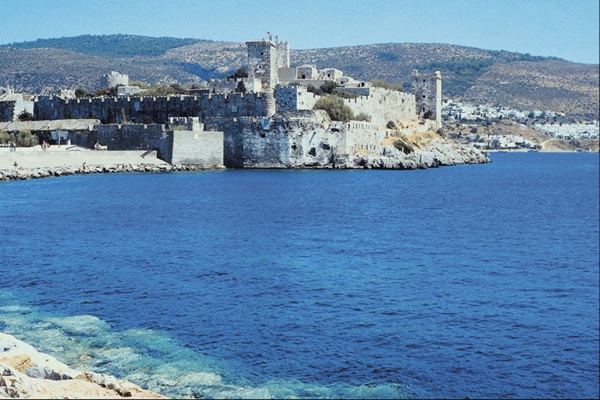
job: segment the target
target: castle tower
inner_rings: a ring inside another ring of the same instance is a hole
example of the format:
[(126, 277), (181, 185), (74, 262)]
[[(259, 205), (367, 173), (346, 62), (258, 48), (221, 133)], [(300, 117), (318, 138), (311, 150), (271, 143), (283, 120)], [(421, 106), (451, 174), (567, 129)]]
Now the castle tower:
[(275, 42), (277, 54), (277, 68), (290, 68), (290, 53), (289, 42), (285, 41), (279, 42), (278, 36), (276, 36), (276, 42)]
[(415, 97), (418, 115), (422, 119), (428, 119), (435, 120), (438, 129), (442, 127), (441, 113), (442, 103), (442, 79), (440, 71), (437, 71), (433, 74), (427, 75), (419, 73), (417, 70), (413, 70), (411, 78), (412, 82), (412, 90)]
[(262, 39), (260, 40), (250, 41), (246, 42), (248, 54), (248, 74), (249, 78), (260, 79), (262, 84), (262, 91), (267, 92), (272, 92), (277, 83), (277, 47), (273, 42)]

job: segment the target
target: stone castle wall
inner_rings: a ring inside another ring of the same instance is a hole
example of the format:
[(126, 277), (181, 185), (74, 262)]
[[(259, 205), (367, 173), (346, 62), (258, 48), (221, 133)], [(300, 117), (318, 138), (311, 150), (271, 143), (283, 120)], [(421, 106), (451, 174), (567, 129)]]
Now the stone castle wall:
[(441, 117), (442, 91), (442, 82), (441, 73), (438, 71), (432, 74), (423, 74), (413, 69), (411, 77), (411, 81), (416, 100), (416, 112), (419, 117), (424, 118), (428, 112), (430, 114), (429, 119), (436, 121), (439, 129), (442, 126)]
[(252, 78), (259, 79), (262, 84), (262, 90), (266, 92), (272, 91), (277, 82), (277, 48), (275, 44), (270, 41), (260, 40), (256, 41), (250, 41), (246, 43), (247, 47), (247, 52), (248, 78)]
[(295, 116), (264, 118), (250, 118), (246, 117), (237, 119), (217, 118), (208, 119), (205, 123), (207, 128), (224, 131), (224, 165), (228, 167), (243, 168), (280, 168), (313, 166), (332, 167), (337, 160), (349, 158), (357, 149), (362, 154), (378, 155), (382, 152), (381, 141), (386, 137), (386, 130), (373, 124), (362, 122), (330, 122), (323, 111), (314, 113), (299, 113)]
[(198, 117), (202, 120), (209, 117), (269, 116), (273, 114), (275, 105), (272, 94), (266, 93), (240, 93), (238, 94), (211, 94), (195, 96), (181, 95), (152, 97), (148, 96), (104, 97), (73, 99), (64, 99), (54, 96), (40, 96), (35, 103), (34, 111), (36, 119), (41, 120), (72, 119), (99, 119), (104, 123), (123, 123), (123, 114), (127, 122), (142, 123), (152, 123), (167, 124), (170, 117)]
[(200, 165), (207, 167), (220, 166), (224, 165), (223, 155), (224, 139), (223, 132), (217, 131), (192, 131), (174, 130), (172, 132), (173, 138), (171, 164)]
[(0, 101), (0, 122), (9, 122), (14, 120), (15, 111), (16, 103), (15, 101)]
[(110, 124), (110, 125), (96, 125), (93, 131), (81, 132), (69, 132), (70, 144), (93, 149), (96, 143), (107, 146), (108, 150), (157, 150), (159, 158), (172, 164), (202, 165), (207, 167), (223, 165), (223, 132), (182, 130), (178, 129), (172, 130), (165, 130), (162, 125), (129, 124), (125, 125)]
[[(367, 89), (369, 94), (352, 99), (344, 99), (344, 103), (351, 108), (354, 114), (364, 113), (370, 116), (372, 124), (384, 126), (390, 121), (397, 123), (401, 121), (412, 120), (416, 117), (416, 107), (415, 96), (411, 94), (380, 88), (372, 87)], [(307, 91), (305, 87), (301, 86), (280, 86), (275, 89), (275, 94), (278, 114), (296, 110), (312, 110), (317, 100), (321, 97)]]
[(0, 101), (0, 122), (5, 122), (16, 121), (21, 113), (27, 112), (33, 115), (34, 111), (34, 104), (32, 101), (20, 100), (11, 101)]
[(364, 113), (372, 117), (370, 123), (374, 124), (384, 126), (390, 121), (396, 122), (410, 120), (414, 119), (416, 112), (415, 96), (411, 94), (381, 88), (371, 87), (369, 96), (361, 96), (354, 99), (344, 99), (345, 104), (351, 108), (354, 114)]

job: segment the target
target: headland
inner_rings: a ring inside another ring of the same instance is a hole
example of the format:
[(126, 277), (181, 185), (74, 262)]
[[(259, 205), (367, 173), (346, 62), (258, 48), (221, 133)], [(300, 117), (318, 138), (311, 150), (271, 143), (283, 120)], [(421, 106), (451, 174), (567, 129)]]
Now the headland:
[[(3, 152), (0, 164), (4, 179), (46, 176), (44, 172), (31, 169), (68, 167), (67, 174), (73, 168), (95, 165), (93, 172), (119, 164), (122, 170), (150, 170), (234, 168), (325, 168), (338, 169), (361, 168), (410, 169), (490, 162), (481, 150), (449, 142), (442, 133), (442, 76), (440, 71), (425, 75), (416, 70), (412, 71), (412, 93), (391, 85), (357, 80), (334, 68), (319, 68), (315, 65), (291, 66), (289, 43), (270, 37), (246, 42), (247, 62), (235, 76), (212, 80), (192, 94), (157, 96), (144, 94), (144, 89), (130, 84), (128, 76), (114, 71), (102, 77), (102, 83), (108, 90), (107, 95), (78, 97), (73, 90), (64, 90), (59, 94), (33, 96), (31, 101), (13, 91), (0, 92), (0, 145), (11, 143), (9, 158)], [(29, 159), (14, 160), (24, 149), (22, 144), (14, 151), (13, 143), (19, 141), (47, 149), (67, 145), (62, 158), (52, 160), (49, 151), (34, 151)], [(90, 155), (92, 149), (108, 153)], [(22, 115), (31, 115), (28, 121)]]

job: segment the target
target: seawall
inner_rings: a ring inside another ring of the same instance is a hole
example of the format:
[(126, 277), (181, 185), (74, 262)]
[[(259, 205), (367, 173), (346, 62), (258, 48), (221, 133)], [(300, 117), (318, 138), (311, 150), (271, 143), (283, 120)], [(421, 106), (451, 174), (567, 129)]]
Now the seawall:
[(128, 172), (162, 172), (185, 171), (212, 169), (199, 165), (192, 165), (170, 164), (158, 158), (156, 152), (139, 150), (125, 151), (99, 151), (83, 149), (78, 149), (74, 146), (55, 146), (43, 152), (39, 145), (32, 148), (19, 148), (13, 153), (7, 148), (0, 148), (0, 181), (20, 180), (82, 174)]

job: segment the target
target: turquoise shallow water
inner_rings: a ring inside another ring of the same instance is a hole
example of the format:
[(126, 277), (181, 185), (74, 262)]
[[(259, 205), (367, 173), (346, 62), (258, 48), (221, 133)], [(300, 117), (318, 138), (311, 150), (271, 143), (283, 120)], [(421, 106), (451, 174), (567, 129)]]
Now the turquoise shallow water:
[(493, 164), (414, 171), (227, 171), (190, 173), (97, 175), (2, 183), (0, 190), (0, 256), (3, 268), (0, 284), (0, 330), (14, 334), (72, 365), (114, 374), (170, 396), (207, 397), (433, 397), (599, 397), (598, 388), (598, 154), (527, 154), (492, 154)]

